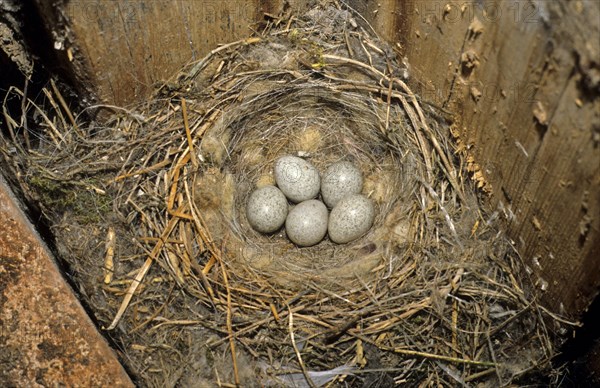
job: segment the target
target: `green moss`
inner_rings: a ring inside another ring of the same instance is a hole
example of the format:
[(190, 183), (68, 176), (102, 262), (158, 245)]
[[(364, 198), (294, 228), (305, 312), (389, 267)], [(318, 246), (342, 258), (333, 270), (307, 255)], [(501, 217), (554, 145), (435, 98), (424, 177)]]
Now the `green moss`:
[(76, 217), (78, 222), (85, 224), (95, 223), (99, 222), (104, 214), (111, 210), (111, 202), (109, 196), (96, 193), (91, 187), (100, 185), (92, 179), (85, 181), (80, 181), (76, 184), (58, 181), (42, 176), (30, 176), (28, 180), (31, 188), (38, 197), (43, 207), (57, 214), (71, 213)]
[(295, 46), (300, 46), (304, 48), (309, 55), (309, 57), (312, 62), (311, 67), (316, 70), (320, 70), (326, 66), (323, 56), (324, 48), (319, 43), (308, 38), (298, 29), (294, 29), (289, 32), (288, 37), (289, 41)]
[(290, 41), (293, 44), (295, 44), (299, 43), (303, 36), (301, 35), (303, 35), (299, 30), (294, 28), (289, 32), (288, 37)]

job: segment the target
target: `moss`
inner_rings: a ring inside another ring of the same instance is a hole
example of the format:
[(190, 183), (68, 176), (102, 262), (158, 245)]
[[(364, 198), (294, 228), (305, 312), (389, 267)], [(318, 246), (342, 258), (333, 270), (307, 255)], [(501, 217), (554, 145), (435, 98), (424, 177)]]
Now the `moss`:
[(77, 221), (83, 224), (98, 223), (111, 208), (111, 202), (109, 196), (96, 193), (92, 188), (98, 185), (98, 181), (94, 179), (80, 181), (76, 184), (69, 182), (64, 182), (58, 181), (42, 176), (33, 175), (29, 177), (28, 181), (33, 191), (43, 208), (47, 209), (54, 214), (63, 214), (70, 211), (77, 219)]

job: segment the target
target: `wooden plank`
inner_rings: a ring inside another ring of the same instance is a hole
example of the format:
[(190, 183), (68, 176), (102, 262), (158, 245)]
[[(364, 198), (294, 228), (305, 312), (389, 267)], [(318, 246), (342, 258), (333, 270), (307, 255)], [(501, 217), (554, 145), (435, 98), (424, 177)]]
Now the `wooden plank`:
[(36, 0), (37, 6), (56, 37), (55, 41), (63, 66), (70, 67), (76, 84), (84, 96), (111, 104), (124, 106), (141, 101), (149, 95), (155, 85), (171, 79), (186, 63), (200, 59), (219, 44), (233, 41), (249, 36), (259, 21), (263, 20), (263, 12), (278, 14), (284, 5), (282, 0), (265, 1), (171, 0), (144, 1), (140, 0), (120, 1), (92, 0), (71, 0), (61, 9), (54, 8), (50, 2)]
[[(597, 295), (600, 284), (600, 231), (600, 165), (598, 115), (600, 109), (598, 91), (584, 91), (582, 78), (597, 79), (598, 68), (586, 68), (592, 59), (600, 56), (598, 42), (589, 38), (600, 34), (600, 3), (592, 1), (565, 2), (517, 1), (506, 2), (489, 0), (481, 2), (435, 1), (403, 2), (395, 11), (396, 22), (392, 26), (378, 23), (379, 13), (365, 13), (374, 26), (389, 26), (378, 31), (386, 38), (401, 43), (400, 51), (412, 66), (413, 74), (420, 82), (420, 92), (435, 103), (454, 113), (463, 139), (467, 144), (495, 191), (490, 204), (510, 208), (514, 216), (509, 225), (509, 234), (516, 243), (543, 288), (545, 303), (554, 309), (578, 317)], [(466, 53), (474, 54), (478, 64), (470, 72), (461, 65), (461, 56)], [(547, 125), (539, 124), (545, 114)], [(473, 91), (482, 93), (476, 99)]]
[(0, 219), (2, 223), (0, 238), (0, 384), (7, 387), (18, 386), (103, 386), (130, 387), (134, 386), (113, 352), (97, 330), (63, 277), (48, 249), (20, 209), (17, 202), (0, 175)]

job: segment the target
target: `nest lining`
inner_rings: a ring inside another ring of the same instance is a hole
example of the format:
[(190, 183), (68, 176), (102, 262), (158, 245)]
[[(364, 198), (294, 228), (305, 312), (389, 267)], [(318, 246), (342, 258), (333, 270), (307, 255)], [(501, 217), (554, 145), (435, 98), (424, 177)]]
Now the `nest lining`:
[[(46, 121), (36, 150), (26, 150), (16, 135), (2, 146), (21, 174), (23, 190), (40, 200), (58, 236), (66, 258), (71, 261), (99, 321), (104, 321), (143, 380), (150, 385), (190, 381), (227, 381), (231, 383), (279, 385), (318, 385), (319, 378), (351, 385), (404, 383), (448, 385), (478, 383), (494, 385), (539, 378), (546, 372), (554, 349), (533, 289), (517, 253), (485, 211), (452, 148), (446, 123), (436, 110), (421, 102), (398, 75), (406, 74), (385, 44), (357, 24), (351, 11), (330, 6), (319, 6), (302, 16), (270, 22), (260, 36), (223, 46), (181, 72), (174, 84), (161, 88), (153, 99), (131, 111), (120, 109), (104, 125), (69, 122), (58, 109), (59, 125)], [(298, 249), (281, 234), (265, 236), (251, 230), (244, 215), (244, 204), (253, 187), (273, 183), (271, 171), (274, 160), (283, 154), (301, 154), (321, 169), (337, 160), (352, 160), (366, 175), (364, 192), (377, 203), (377, 217), (371, 231), (356, 242), (340, 245), (325, 241), (313, 247)], [(61, 203), (55, 194), (80, 194)], [(83, 261), (77, 259), (86, 249), (90, 257)], [(198, 368), (208, 362), (211, 368), (199, 373)]]
[[(207, 142), (200, 147), (201, 155), (207, 154), (213, 165), (207, 178), (201, 173), (196, 185), (199, 209), (211, 225), (220, 224), (224, 227), (213, 229), (212, 237), (217, 241), (223, 240), (222, 231), (230, 232), (225, 248), (234, 261), (237, 257), (236, 252), (241, 252), (242, 265), (248, 265), (285, 286), (302, 285), (307, 280), (337, 284), (344, 289), (344, 279), (355, 281), (357, 276), (363, 276), (379, 264), (383, 240), (394, 235), (384, 221), (389, 214), (407, 217), (409, 211), (404, 206), (414, 194), (415, 183), (403, 177), (416, 177), (416, 157), (408, 152), (409, 146), (401, 145), (400, 136), (394, 142), (379, 129), (381, 111), (362, 95), (350, 92), (337, 92), (324, 82), (301, 79), (292, 81), (287, 85), (252, 96), (233, 109), (222, 113), (226, 118), (205, 134)], [(331, 163), (341, 160), (350, 160), (358, 166), (366, 176), (365, 194), (369, 194), (376, 202), (378, 209), (375, 225), (379, 225), (361, 239), (351, 244), (336, 245), (330, 242), (323, 242), (313, 247), (300, 249), (290, 245), (283, 232), (274, 236), (265, 236), (253, 231), (246, 220), (244, 211), (248, 195), (258, 185), (273, 184), (273, 165), (276, 158), (286, 154), (304, 155), (322, 171)], [(210, 186), (209, 181), (226, 181), (225, 186)], [(237, 82), (237, 93), (246, 88), (246, 82)], [(229, 140), (228, 144), (211, 141), (212, 138)], [(365, 250), (369, 251), (372, 260), (365, 259)], [(216, 204), (211, 198), (222, 197)], [(404, 119), (394, 109), (397, 119)], [(256, 82), (253, 76), (248, 82)], [(226, 152), (219, 152), (222, 146)]]

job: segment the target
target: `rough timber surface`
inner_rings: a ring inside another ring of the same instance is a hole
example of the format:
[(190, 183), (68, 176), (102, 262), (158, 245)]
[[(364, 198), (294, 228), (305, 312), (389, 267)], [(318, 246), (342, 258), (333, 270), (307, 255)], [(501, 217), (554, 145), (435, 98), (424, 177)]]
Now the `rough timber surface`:
[[(600, 250), (599, 91), (598, 41), (591, 38), (600, 34), (600, 3), (594, 0), (581, 1), (493, 0), (474, 2), (426, 0), (365, 2), (353, 0), (348, 2), (385, 38), (396, 43), (398, 53), (411, 65), (411, 79), (421, 84), (417, 91), (425, 98), (455, 115), (457, 132), (473, 163), (474, 173), (491, 192), (491, 203), (511, 218), (509, 233), (530, 267), (539, 277), (538, 286), (546, 290), (545, 303), (553, 309), (577, 317), (587, 308), (599, 290)], [(290, 9), (282, 1), (218, 2), (214, 1), (136, 2), (70, 1), (58, 12), (49, 7), (49, 2), (36, 1), (56, 37), (66, 65), (73, 68), (77, 78), (106, 103), (125, 104), (143, 100), (156, 82), (164, 81), (187, 61), (200, 58), (217, 45), (247, 36), (268, 13), (274, 15)], [(309, 1), (291, 1), (292, 6), (309, 5)]]
[(66, 283), (48, 250), (20, 209), (0, 176), (0, 219), (2, 223), (0, 238), (0, 384), (7, 387), (16, 386), (100, 386), (133, 387), (132, 383), (113, 352), (92, 323), (71, 289)]
[(201, 59), (219, 44), (231, 42), (249, 36), (263, 18), (264, 13), (277, 14), (283, 10), (283, 1), (253, 1), (184, 0), (175, 2), (163, 0), (118, 2), (98, 0), (81, 0), (69, 1), (57, 8), (51, 2), (36, 0), (37, 5), (55, 37), (55, 46), (61, 54), (65, 66), (71, 66), (75, 72), (75, 79), (81, 84), (88, 84), (83, 93), (89, 97), (97, 97), (102, 101), (122, 106), (143, 100), (159, 85), (168, 80), (188, 62)]

